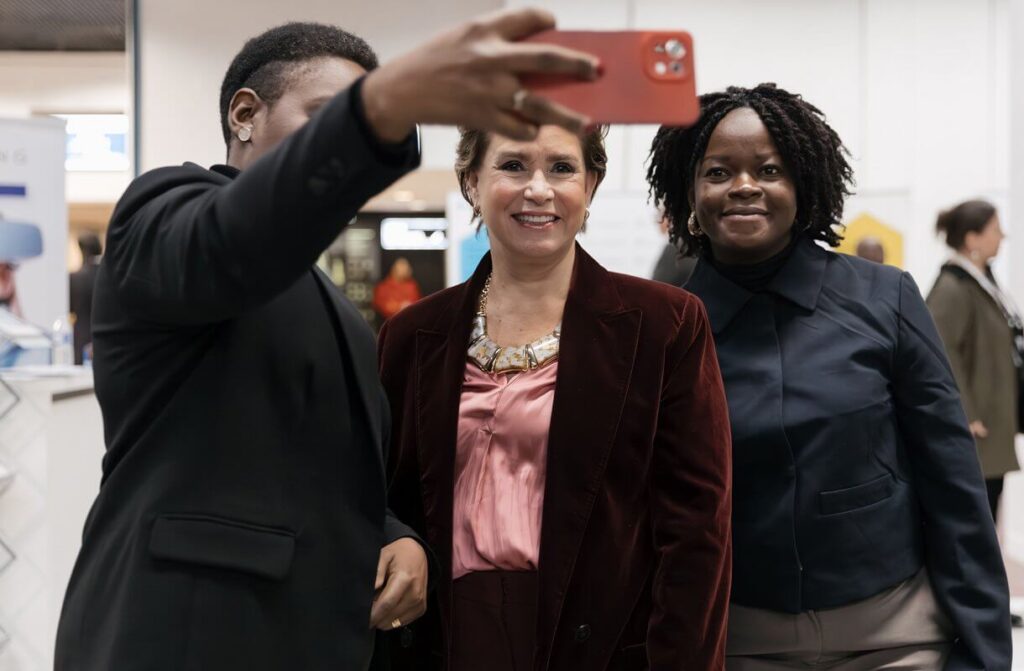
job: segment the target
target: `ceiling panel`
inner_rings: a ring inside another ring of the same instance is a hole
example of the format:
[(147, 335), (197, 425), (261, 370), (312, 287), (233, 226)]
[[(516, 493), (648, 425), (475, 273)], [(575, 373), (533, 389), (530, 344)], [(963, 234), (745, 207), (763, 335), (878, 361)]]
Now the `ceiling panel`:
[(15, 51), (123, 51), (125, 47), (125, 0), (0, 0), (0, 50)]

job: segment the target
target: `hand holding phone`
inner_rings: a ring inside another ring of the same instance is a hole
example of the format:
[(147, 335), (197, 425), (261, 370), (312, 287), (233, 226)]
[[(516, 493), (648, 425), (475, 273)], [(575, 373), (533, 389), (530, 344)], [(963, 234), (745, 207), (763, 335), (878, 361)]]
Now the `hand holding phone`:
[(699, 117), (699, 103), (696, 93), (692, 37), (686, 31), (566, 31), (548, 30), (529, 37), (525, 41), (559, 45), (598, 56), (601, 63), (601, 75), (596, 81), (585, 81), (557, 75), (522, 75), (521, 81), (527, 90), (588, 116), (594, 123), (653, 124), (684, 126), (692, 124)]

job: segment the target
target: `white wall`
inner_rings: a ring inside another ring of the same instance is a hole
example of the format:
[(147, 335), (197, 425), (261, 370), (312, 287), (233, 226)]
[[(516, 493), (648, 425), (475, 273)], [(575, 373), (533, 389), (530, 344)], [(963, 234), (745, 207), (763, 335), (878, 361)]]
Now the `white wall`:
[[(1002, 529), (1006, 556), (1017, 566), (1010, 566), (1011, 588), (1015, 586), (1013, 580), (1020, 575), (1024, 560), (1024, 474), (1018, 472), (1009, 475), (1006, 479), (1002, 503)], [(1018, 113), (1011, 115), (1011, 133), (1005, 149), (1010, 159), (1010, 186), (1007, 201), (1012, 212), (1024, 212), (1024, 121)], [(1010, 41), (1010, 63), (1024, 64), (1024, 0), (1010, 0), (1008, 9), (1003, 13), (1010, 34), (1017, 38)], [(1024, 110), (1024, 67), (1010, 68), (1010, 95), (1005, 108), (1005, 112)], [(1009, 224), (1012, 232), (1016, 231), (1016, 235), (1011, 235), (1006, 243), (1010, 249), (1012, 257), (1018, 260), (1024, 258), (1024, 223), (1014, 226), (1015, 220), (1004, 217), (1004, 225)], [(1019, 261), (1010, 266), (1011, 287), (1019, 305), (1024, 303), (1024, 269)], [(1018, 458), (1024, 464), (1024, 452), (1018, 435)]]
[(127, 108), (129, 92), (125, 53), (41, 52), (0, 52), (0, 78), (3, 94), (0, 98), (0, 115), (11, 117), (27, 117), (36, 113), (57, 112), (124, 112)]
[[(125, 53), (39, 52), (0, 52), (0, 118), (27, 118), (35, 115), (57, 113), (127, 113), (129, 109), (130, 91)], [(116, 172), (68, 173), (66, 183), (66, 194), (68, 202), (114, 202), (121, 195), (130, 178), (128, 171)]]
[[(365, 3), (340, 3), (335, 0), (301, 0), (285, 3), (210, 2), (206, 0), (138, 0), (138, 43), (140, 62), (140, 169), (191, 161), (206, 165), (223, 161), (225, 149), (219, 125), (218, 95), (222, 78), (231, 60), (247, 39), (275, 25), (290, 21), (317, 21), (336, 24), (366, 39), (384, 61), (428, 39), (437, 32), (471, 16), (498, 8), (500, 0), (448, 0), (432, 3), (413, 4), (403, 0), (377, 0)], [(457, 136), (452, 129), (427, 127), (423, 135), (423, 168), (451, 168)]]
[[(1009, 32), (1015, 39), (1010, 40), (1010, 62), (1019, 65), (1009, 69), (1011, 83), (1009, 100), (1005, 101), (1006, 114), (1011, 118), (1011, 132), (1006, 145), (1011, 169), (1008, 200), (1013, 212), (1024, 213), (1024, 117), (1020, 114), (1024, 107), (1024, 0), (1009, 0), (1009, 8), (1005, 14)], [(1019, 262), (1011, 266), (1011, 279), (1013, 292), (1019, 303), (1024, 303), (1024, 264)], [(1015, 259), (1024, 259), (1024, 232), (1011, 236), (1007, 242)], [(1024, 229), (1024, 221), (1016, 230)], [(1017, 113), (1011, 114), (1011, 109)]]

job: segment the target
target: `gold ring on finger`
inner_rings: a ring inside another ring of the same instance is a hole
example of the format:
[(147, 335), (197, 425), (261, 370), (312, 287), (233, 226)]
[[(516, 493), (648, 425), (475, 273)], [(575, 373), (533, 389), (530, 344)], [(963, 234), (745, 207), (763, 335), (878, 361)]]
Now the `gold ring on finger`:
[(399, 618), (395, 618), (391, 623), (392, 628), (395, 629), (402, 627), (402, 623), (400, 619)]
[(529, 95), (527, 89), (519, 89), (514, 93), (512, 103), (512, 109), (516, 112), (522, 112), (524, 107), (527, 96)]

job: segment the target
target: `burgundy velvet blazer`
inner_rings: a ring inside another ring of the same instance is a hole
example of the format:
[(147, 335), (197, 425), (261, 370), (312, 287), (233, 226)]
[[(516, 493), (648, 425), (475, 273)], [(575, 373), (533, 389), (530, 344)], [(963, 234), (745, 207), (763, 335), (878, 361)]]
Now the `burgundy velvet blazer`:
[[(708, 319), (700, 301), (680, 288), (606, 271), (577, 245), (575, 266), (563, 317), (559, 366), (550, 429), (539, 563), (536, 670), (603, 671), (607, 669), (705, 671), (723, 668), (731, 569), (731, 447), (727, 406)], [(468, 343), (478, 295), (492, 266), (487, 255), (469, 281), (433, 295), (403, 310), (383, 326), (379, 339), (380, 371), (392, 406), (393, 424), (388, 470), (390, 508), (428, 540), (440, 559), (441, 573), (427, 616), (392, 639), (394, 669), (443, 668), (450, 644), (452, 524), (457, 420)]]

